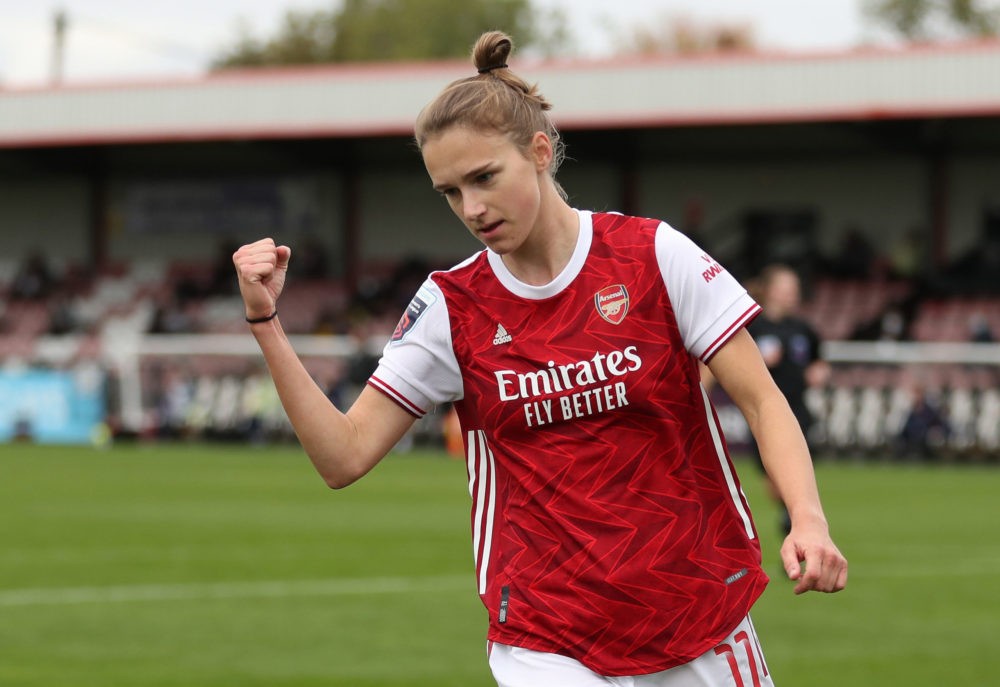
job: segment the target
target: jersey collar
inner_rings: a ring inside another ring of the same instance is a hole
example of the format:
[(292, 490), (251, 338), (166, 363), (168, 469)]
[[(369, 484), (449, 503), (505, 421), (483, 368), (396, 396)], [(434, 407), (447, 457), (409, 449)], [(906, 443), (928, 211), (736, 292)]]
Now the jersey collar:
[(519, 280), (508, 270), (499, 254), (487, 249), (488, 261), (496, 277), (507, 290), (520, 297), (535, 300), (540, 300), (554, 296), (566, 288), (576, 277), (582, 269), (590, 250), (593, 238), (592, 212), (588, 211), (575, 210), (579, 219), (579, 229), (576, 246), (570, 260), (560, 274), (547, 284), (538, 286), (527, 284)]

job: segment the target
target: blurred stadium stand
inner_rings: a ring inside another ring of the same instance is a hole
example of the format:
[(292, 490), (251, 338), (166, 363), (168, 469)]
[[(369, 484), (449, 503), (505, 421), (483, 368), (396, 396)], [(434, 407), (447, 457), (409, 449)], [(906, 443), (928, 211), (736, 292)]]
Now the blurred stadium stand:
[[(464, 63), (432, 63), (222, 73), (194, 80), (0, 91), (0, 227), (7, 249), (0, 263), (0, 369), (39, 367), (67, 370), (97, 363), (105, 370), (108, 422), (119, 436), (293, 439), (245, 324), (227, 258), (233, 244), (269, 233), (293, 246), (293, 272), (281, 301), (282, 321), (314, 376), (335, 403), (346, 404), (357, 391), (410, 296), (428, 269), (451, 265), (478, 248), (430, 191), (419, 159), (408, 139), (415, 113), (442, 85), (469, 71)], [(523, 70), (556, 105), (554, 113), (571, 149), (561, 177), (575, 205), (664, 218), (700, 242), (744, 281), (769, 261), (786, 261), (802, 273), (808, 294), (803, 312), (826, 340), (836, 370), (828, 386), (810, 392), (818, 422), (812, 441), (830, 455), (905, 456), (910, 450), (897, 441), (918, 397), (927, 400), (947, 417), (947, 429), (930, 433), (935, 455), (996, 459), (1000, 446), (1000, 214), (1000, 42), (841, 53), (527, 63)], [(47, 260), (43, 293), (20, 294), (17, 280), (31, 257)], [(440, 418), (432, 416), (418, 428), (418, 437), (438, 442)], [(737, 418), (722, 410), (735, 446), (745, 436)]]

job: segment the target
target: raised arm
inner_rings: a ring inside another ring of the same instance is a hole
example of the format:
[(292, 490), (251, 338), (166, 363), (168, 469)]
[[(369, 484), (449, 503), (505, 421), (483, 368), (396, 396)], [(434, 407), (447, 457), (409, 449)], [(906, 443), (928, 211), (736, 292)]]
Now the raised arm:
[(810, 455), (804, 436), (784, 396), (776, 386), (751, 336), (744, 328), (732, 338), (712, 359), (708, 365), (714, 377), (742, 412), (759, 446), (764, 467), (777, 489), (789, 512), (792, 528), (781, 548), (781, 555), (785, 569), (791, 579), (796, 580), (795, 593), (812, 590), (834, 592), (844, 588), (847, 580), (847, 562), (830, 537), (827, 521), (822, 508)]
[(371, 470), (393, 447), (416, 419), (381, 393), (367, 386), (347, 413), (340, 412), (329, 400), (307, 371), (291, 345), (281, 326), (279, 317), (273, 317), (284, 284), (291, 252), (287, 246), (278, 246), (269, 238), (241, 247), (233, 257), (248, 320), (263, 320), (249, 325), (260, 347), (283, 406), (304, 449), (318, 472), (330, 487), (339, 488), (349, 485)]

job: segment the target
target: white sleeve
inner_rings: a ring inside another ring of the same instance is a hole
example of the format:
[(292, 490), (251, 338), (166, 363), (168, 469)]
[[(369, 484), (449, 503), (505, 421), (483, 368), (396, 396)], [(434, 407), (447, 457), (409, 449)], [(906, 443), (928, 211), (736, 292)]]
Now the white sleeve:
[(377, 368), (368, 383), (381, 391), (413, 415), (421, 417), (432, 410), (437, 404), (461, 399), (463, 387), (460, 370), (452, 348), (451, 331), (447, 304), (440, 289), (431, 279), (427, 279), (420, 287), (408, 306), (388, 343), (385, 347)]
[(685, 346), (695, 356), (707, 363), (711, 358), (740, 328), (745, 326), (760, 312), (760, 308), (735, 278), (685, 235), (662, 222), (656, 232), (655, 247), (658, 262)]

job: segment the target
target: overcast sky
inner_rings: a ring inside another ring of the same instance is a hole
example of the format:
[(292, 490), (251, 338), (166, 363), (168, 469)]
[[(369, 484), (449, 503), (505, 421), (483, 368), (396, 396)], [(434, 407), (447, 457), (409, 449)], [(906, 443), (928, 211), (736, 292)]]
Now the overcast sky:
[[(70, 82), (193, 76), (202, 73), (212, 57), (234, 42), (241, 20), (258, 36), (273, 35), (286, 9), (310, 10), (333, 7), (336, 0), (41, 0), (0, 0), (0, 84), (9, 87), (45, 85), (53, 69), (53, 19), (58, 7), (64, 10), (69, 20), (64, 65), (64, 80)], [(762, 48), (795, 51), (836, 50), (853, 47), (864, 40), (859, 11), (860, 0), (533, 0), (536, 7), (564, 7), (572, 22), (571, 29), (583, 54), (598, 57), (610, 53), (615, 36), (633, 26), (682, 15), (696, 22), (746, 22), (752, 25), (757, 43)]]

